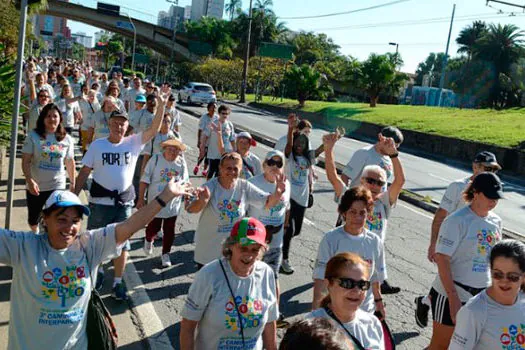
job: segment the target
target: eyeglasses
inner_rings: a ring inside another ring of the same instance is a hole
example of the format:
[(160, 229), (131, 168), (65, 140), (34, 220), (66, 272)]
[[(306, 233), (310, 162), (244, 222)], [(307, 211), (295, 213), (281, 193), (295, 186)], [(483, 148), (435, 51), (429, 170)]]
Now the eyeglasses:
[(483, 169), (486, 172), (491, 172), (496, 173), (499, 169), (495, 167), (492, 167), (484, 166)]
[(365, 179), (368, 184), (372, 185), (376, 185), (382, 187), (387, 183), (381, 180), (373, 179), (375, 178), (366, 177)]
[(355, 280), (351, 278), (333, 278), (339, 281), (339, 286), (345, 289), (351, 290), (352, 289), (356, 287), (360, 290), (362, 291), (366, 291), (370, 289), (371, 283), (370, 281), (364, 280)]
[(50, 98), (50, 96), (45, 94), (40, 95), (37, 97), (41, 98), (47, 98), (45, 99)]
[(503, 272), (495, 271), (493, 272), (492, 273), (492, 278), (495, 280), (501, 280), (506, 279), (511, 282), (513, 283), (517, 283), (520, 280), (521, 276), (520, 274), (516, 273), (510, 273), (504, 274)]
[(271, 166), (275, 166), (280, 169), (283, 167), (283, 162), (280, 160), (268, 159), (267, 161), (267, 165), (271, 167)]

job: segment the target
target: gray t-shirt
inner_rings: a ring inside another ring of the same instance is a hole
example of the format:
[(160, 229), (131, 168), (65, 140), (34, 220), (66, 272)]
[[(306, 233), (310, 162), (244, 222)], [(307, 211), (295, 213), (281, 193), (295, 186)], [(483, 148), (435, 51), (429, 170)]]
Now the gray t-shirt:
[(69, 103), (66, 102), (66, 99), (62, 98), (61, 98), (56, 102), (59, 107), (62, 113), (63, 117), (63, 125), (66, 127), (74, 127), (75, 123), (75, 113), (80, 113), (81, 111), (77, 101)]
[(68, 135), (60, 142), (57, 141), (55, 134), (47, 134), (45, 139), (42, 139), (35, 131), (31, 131), (26, 138), (22, 149), (22, 153), (33, 155), (31, 162), (31, 175), (38, 185), (41, 191), (48, 191), (60, 189), (65, 189), (66, 183), (65, 159), (74, 159), (74, 144), (72, 138)]
[[(265, 225), (277, 226), (281, 225), (281, 228), (279, 232), (274, 234), (268, 248), (270, 249), (277, 248), (281, 248), (283, 244), (284, 226), (286, 212), (290, 206), (290, 185), (288, 181), (286, 181), (286, 187), (285, 191), (281, 196), (280, 202), (275, 206), (269, 209), (257, 206), (249, 206), (248, 211), (248, 216), (257, 218), (260, 221)], [(263, 173), (259, 175), (251, 178), (248, 181), (263, 191), (269, 193), (274, 193), (276, 187), (276, 183), (270, 183), (265, 178)]]
[(47, 234), (38, 235), (28, 232), (17, 232), (0, 229), (0, 263), (11, 266), (13, 270), (10, 311), (8, 349), (87, 349), (86, 315), (92, 288), (90, 273), (96, 269), (100, 263), (121, 254), (115, 240), (115, 225), (81, 233), (68, 249), (56, 250), (50, 246)]
[[(221, 258), (222, 263), (235, 297), (234, 301), (218, 259), (205, 266), (197, 273), (188, 293), (182, 315), (186, 319), (199, 322), (195, 342), (195, 349), (202, 350), (216, 350), (220, 349), (237, 350), (263, 350), (262, 334), (266, 324), (277, 320), (279, 315), (276, 291), (276, 281), (272, 270), (268, 265), (260, 261), (256, 261), (252, 273), (247, 277), (239, 277), (232, 271), (228, 260)], [(242, 320), (245, 343), (245, 348), (243, 346), (238, 314), (234, 303), (237, 303)]]
[(36, 127), (39, 116), (42, 110), (45, 105), (43, 106), (37, 103), (36, 103), (31, 106), (29, 113), (29, 115), (27, 129), (28, 132), (33, 131)]
[[(326, 266), (329, 260), (338, 253), (347, 252), (355, 253), (362, 257), (369, 265), (369, 270), (371, 273), (370, 282), (381, 282), (387, 279), (385, 260), (384, 248), (383, 244), (378, 236), (365, 229), (362, 233), (356, 236), (349, 234), (344, 229), (344, 225), (326, 233), (320, 243), (317, 258), (313, 272), (313, 279), (324, 280)], [(374, 297), (373, 299), (372, 287), (367, 292), (366, 297), (360, 308), (372, 314), (375, 310)]]
[(252, 177), (263, 173), (262, 163), (259, 157), (252, 152), (248, 152), (248, 154), (243, 157), (243, 163), (241, 171), (239, 177), (244, 179), (248, 179)]
[(235, 222), (239, 220), (245, 216), (248, 205), (264, 207), (267, 199), (268, 193), (261, 190), (252, 184), (242, 179), (238, 179), (232, 189), (226, 189), (221, 186), (218, 178), (213, 178), (203, 185), (209, 189), (211, 196), (200, 217), (195, 235), (195, 254), (194, 261), (201, 264), (205, 264), (220, 257), (222, 251), (221, 247), (223, 240), (228, 237)]
[(137, 90), (133, 88), (132, 88), (125, 94), (124, 99), (128, 102), (129, 110), (129, 114), (130, 114), (135, 111), (135, 100), (138, 94), (139, 95), (144, 95), (146, 91), (141, 88)]
[[(382, 325), (376, 316), (359, 309), (356, 312), (355, 318), (351, 321), (343, 324), (344, 328), (358, 340), (365, 349), (369, 350), (384, 350), (384, 337)], [(320, 308), (308, 313), (305, 317), (306, 319), (313, 318), (322, 318), (330, 321), (340, 328), (342, 328), (340, 324), (327, 314), (324, 308)]]
[[(218, 134), (214, 131), (212, 131), (209, 127), (204, 131), (204, 135), (208, 137), (208, 144), (207, 159), (220, 159), (221, 157), (218, 146)], [(232, 152), (233, 150), (232, 144), (235, 140), (235, 136), (234, 127), (232, 123), (227, 119), (222, 125), (222, 134), (221, 132), (225, 152)], [(215, 120), (215, 123), (218, 124), (220, 120)]]
[(169, 133), (164, 134), (160, 133), (160, 132), (156, 134), (156, 136), (146, 144), (142, 153), (141, 154), (153, 155), (162, 153), (162, 149), (161, 146), (162, 142), (173, 139), (181, 139), (171, 130), (167, 132)]
[(464, 201), (462, 196), (464, 191), (467, 187), (470, 181), (470, 176), (462, 179), (457, 180), (453, 182), (448, 186), (444, 195), (443, 196), (439, 206), (450, 214), (464, 207), (468, 204)]
[[(453, 280), (465, 285), (476, 288), (486, 288), (490, 283), (490, 273), (489, 258), (492, 247), (502, 239), (502, 223), (500, 217), (491, 211), (486, 217), (478, 216), (467, 206), (453, 213), (446, 218), (440, 228), (436, 249), (436, 253), (450, 256), (451, 272)], [(460, 287), (455, 285), (458, 295), (462, 302), (466, 302), (472, 295)], [(447, 295), (438, 274), (432, 286), (443, 295)]]
[(136, 111), (131, 115), (129, 123), (134, 129), (135, 134), (136, 133), (147, 130), (150, 127), (155, 116), (154, 114), (150, 112), (145, 108), (139, 111)]
[(97, 101), (95, 104), (85, 100), (81, 100), (80, 99), (79, 104), (82, 114), (82, 118), (83, 120), (81, 126), (81, 130), (86, 131), (91, 127), (93, 115), (98, 111), (101, 109), (100, 105)]
[(384, 169), (386, 173), (388, 182), (391, 183), (393, 180), (393, 167), (391, 159), (387, 156), (379, 154), (376, 150), (374, 144), (360, 149), (355, 152), (346, 166), (343, 171), (343, 174), (347, 176), (351, 179), (350, 187), (355, 187), (359, 185), (362, 172), (365, 166), (370, 165), (377, 165)]
[(102, 138), (108, 137), (110, 132), (108, 123), (112, 112), (104, 112), (101, 108), (90, 117), (85, 121), (86, 127), (95, 129), (94, 130), (93, 140), (96, 140)]
[[(310, 193), (309, 178), (311, 170), (311, 166), (308, 162), (306, 157), (300, 156), (293, 157), (293, 153), (291, 153), (286, 162), (287, 177), (291, 184), (291, 197), (295, 202), (304, 207), (307, 207), (308, 203), (308, 198)], [(315, 151), (311, 151), (311, 160), (314, 157)]]
[[(182, 180), (186, 182), (189, 181), (189, 175), (186, 163), (184, 157), (180, 156), (172, 162), (167, 161), (162, 154), (156, 154), (151, 157), (146, 166), (141, 181), (148, 184), (148, 192), (147, 196), (148, 202), (154, 201), (155, 197), (162, 192), (171, 178), (174, 178), (176, 182)], [(171, 200), (155, 217), (158, 218), (168, 218), (179, 215), (182, 201), (182, 197), (178, 196)]]
[(498, 303), (489, 296), (484, 291), (472, 298), (461, 308), (457, 315), (455, 329), (450, 343), (449, 350), (484, 350), (507, 349), (525, 349), (525, 294), (519, 293), (518, 298), (514, 305), (507, 306)]

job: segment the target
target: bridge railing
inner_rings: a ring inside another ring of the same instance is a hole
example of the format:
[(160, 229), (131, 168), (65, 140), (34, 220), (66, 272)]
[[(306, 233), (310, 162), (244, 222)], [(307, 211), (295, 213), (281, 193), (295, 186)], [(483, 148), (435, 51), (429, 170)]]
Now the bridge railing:
[[(102, 1), (102, 2), (113, 5), (120, 6), (120, 14), (124, 16), (130, 15), (129, 16), (134, 19), (137, 19), (153, 24), (157, 25), (158, 21), (158, 15), (149, 12), (145, 9), (127, 7), (118, 3), (114, 1)], [(71, 3), (95, 9), (97, 8), (97, 0), (70, 0), (69, 3)]]

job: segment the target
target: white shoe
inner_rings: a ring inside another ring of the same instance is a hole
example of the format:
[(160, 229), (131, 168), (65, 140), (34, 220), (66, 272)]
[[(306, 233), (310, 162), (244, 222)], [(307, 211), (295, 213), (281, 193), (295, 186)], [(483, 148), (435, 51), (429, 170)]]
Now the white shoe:
[(144, 248), (143, 248), (146, 255), (152, 255), (153, 251), (153, 242), (148, 242), (146, 239), (144, 242)]
[(286, 274), (293, 274), (295, 270), (294, 269), (289, 262), (289, 260), (285, 259), (287, 260), (282, 260), (281, 269), (280, 267), (280, 272)]
[(163, 231), (161, 230), (157, 233), (156, 238), (156, 239), (161, 240), (162, 240), (163, 236)]
[(161, 258), (162, 262), (162, 266), (165, 267), (170, 267), (171, 265), (170, 257), (169, 254), (162, 254)]

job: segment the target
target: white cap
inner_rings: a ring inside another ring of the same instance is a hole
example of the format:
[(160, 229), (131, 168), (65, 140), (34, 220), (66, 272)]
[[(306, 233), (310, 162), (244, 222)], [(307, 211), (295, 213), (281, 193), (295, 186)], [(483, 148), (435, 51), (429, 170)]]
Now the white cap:
[(62, 208), (73, 207), (80, 207), (83, 211), (83, 215), (89, 216), (90, 212), (89, 208), (81, 203), (80, 199), (73, 193), (69, 191), (63, 190), (55, 190), (50, 196), (47, 200), (43, 209), (45, 210), (50, 208), (50, 207), (54, 206)]
[(285, 162), (285, 157), (284, 153), (278, 150), (272, 150), (268, 152), (265, 157), (265, 160), (268, 160), (274, 157), (280, 157), (283, 163)]
[(251, 140), (251, 146), (256, 146), (256, 141), (254, 140), (249, 132), (244, 131), (237, 134), (236, 138), (243, 137), (248, 139)]

